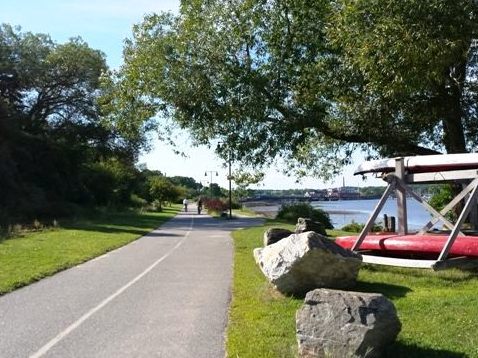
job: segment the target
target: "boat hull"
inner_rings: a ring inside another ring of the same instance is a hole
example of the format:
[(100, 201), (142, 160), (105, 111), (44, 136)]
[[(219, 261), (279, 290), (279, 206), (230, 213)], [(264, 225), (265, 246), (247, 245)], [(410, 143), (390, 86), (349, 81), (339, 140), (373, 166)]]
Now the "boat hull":
[[(431, 257), (438, 256), (442, 250), (448, 238), (448, 234), (431, 234), (419, 235), (415, 234), (409, 235), (385, 234), (368, 234), (360, 246), (359, 250), (365, 250), (374, 252), (378, 254), (384, 254), (402, 256), (414, 255), (426, 257)], [(457, 257), (461, 256), (478, 257), (478, 236), (458, 236), (452, 246), (449, 252), (449, 257)], [(343, 236), (337, 238), (335, 242), (342, 247), (348, 249), (352, 248), (357, 239), (357, 236)]]
[[(478, 153), (464, 153), (460, 154), (443, 154), (437, 155), (415, 156), (403, 157), (405, 170), (409, 173), (418, 173), (437, 172), (457, 170), (478, 169)], [(385, 158), (385, 159), (362, 162), (354, 172), (355, 175), (359, 174), (374, 173), (372, 172), (385, 173), (394, 172), (396, 167), (396, 158)]]

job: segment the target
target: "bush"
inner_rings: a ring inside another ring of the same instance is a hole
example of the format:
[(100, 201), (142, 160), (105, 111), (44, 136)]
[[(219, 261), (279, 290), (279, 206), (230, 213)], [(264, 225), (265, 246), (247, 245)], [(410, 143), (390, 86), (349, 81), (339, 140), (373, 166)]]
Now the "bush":
[(144, 199), (135, 194), (131, 194), (130, 198), (131, 206), (135, 208), (139, 208), (142, 209), (148, 206), (148, 204), (147, 200)]
[[(431, 199), (430, 199), (429, 203), (432, 207), (438, 211), (441, 211), (454, 197), (459, 190), (455, 191), (453, 187), (449, 184), (444, 184), (436, 188)], [(457, 221), (458, 215), (455, 210), (451, 210), (444, 216), (449, 220), (453, 222)]]
[(340, 230), (349, 232), (358, 233), (363, 229), (364, 225), (356, 222), (353, 220), (352, 222), (343, 226)]
[[(241, 209), (242, 207), (242, 205), (238, 202), (234, 200), (232, 200), (231, 204), (231, 208), (234, 209)], [(228, 201), (227, 204), (228, 206)]]
[[(343, 226), (340, 230), (350, 232), (356, 233), (360, 233), (363, 229), (365, 225), (366, 224), (362, 224), (355, 222), (353, 219), (352, 222)], [(374, 224), (371, 231), (374, 232), (378, 232), (383, 231), (383, 227), (381, 225), (375, 224)]]
[(162, 212), (163, 210), (163, 202), (162, 202), (158, 200), (154, 200), (151, 204), (151, 210), (157, 212)]
[(208, 211), (209, 212), (214, 212), (219, 214), (227, 210), (228, 208), (228, 204), (218, 199), (205, 199), (203, 203), (203, 204)]
[(320, 223), (327, 229), (332, 229), (333, 227), (328, 213), (320, 209), (312, 207), (309, 203), (294, 203), (292, 204), (283, 204), (280, 209), (277, 215), (277, 219), (285, 221), (289, 223), (296, 223), (299, 217), (308, 218), (312, 220)]

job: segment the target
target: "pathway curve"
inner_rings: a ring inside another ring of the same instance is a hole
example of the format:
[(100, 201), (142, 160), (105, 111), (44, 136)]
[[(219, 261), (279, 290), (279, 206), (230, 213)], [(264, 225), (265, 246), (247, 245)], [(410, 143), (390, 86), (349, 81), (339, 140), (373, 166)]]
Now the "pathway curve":
[(0, 357), (116, 357), (224, 357), (224, 336), (232, 275), (232, 261), (233, 249), (230, 234), (233, 229), (259, 224), (261, 219), (243, 218), (232, 220), (221, 220), (189, 212), (181, 213), (160, 228), (132, 243), (95, 259), (13, 292), (0, 298)]

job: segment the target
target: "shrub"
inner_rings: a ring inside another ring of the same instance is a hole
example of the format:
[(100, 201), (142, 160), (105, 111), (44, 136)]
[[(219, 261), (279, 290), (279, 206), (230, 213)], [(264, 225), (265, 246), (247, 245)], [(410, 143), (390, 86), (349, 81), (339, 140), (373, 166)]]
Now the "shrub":
[(32, 228), (34, 231), (38, 231), (42, 229), (43, 227), (43, 225), (39, 220), (35, 219), (32, 224)]
[(353, 219), (352, 222), (343, 226), (341, 229), (343, 231), (358, 233), (363, 229), (364, 225), (356, 222)]
[(203, 204), (208, 211), (209, 212), (221, 213), (228, 209), (228, 204), (218, 199), (205, 199), (203, 203)]
[[(453, 187), (449, 184), (445, 184), (433, 189), (435, 189), (432, 197), (429, 202), (432, 207), (438, 211), (440, 211), (453, 199), (456, 194)], [(457, 221), (458, 215), (455, 210), (451, 210), (444, 216), (449, 220), (453, 222)], [(460, 192), (457, 189), (456, 192)]]
[(327, 229), (332, 229), (333, 227), (328, 213), (320, 209), (312, 207), (309, 203), (294, 203), (292, 204), (283, 204), (279, 210), (277, 215), (277, 219), (285, 221), (289, 223), (296, 223), (299, 217), (308, 218), (312, 220), (320, 223)]
[(24, 230), (23, 226), (19, 224), (15, 224), (15, 225), (10, 224), (10, 225), (4, 227), (0, 227), (0, 242), (4, 239), (12, 237), (19, 236)]
[(158, 212), (162, 212), (163, 204), (163, 203), (158, 200), (154, 200), (151, 204), (151, 210), (154, 211)]
[(130, 198), (130, 200), (132, 207), (137, 208), (145, 208), (148, 204), (148, 202), (144, 199), (135, 194), (132, 194)]
[[(231, 208), (234, 209), (241, 209), (242, 207), (242, 205), (238, 202), (234, 200), (232, 200), (231, 204)], [(227, 204), (228, 206), (228, 201)]]
[[(362, 224), (355, 222), (353, 219), (352, 222), (343, 226), (341, 229), (343, 231), (358, 233), (360, 233), (363, 229), (365, 225), (366, 224)], [(378, 224), (374, 224), (371, 230), (373, 232), (378, 232), (383, 231), (383, 227), (382, 226)]]

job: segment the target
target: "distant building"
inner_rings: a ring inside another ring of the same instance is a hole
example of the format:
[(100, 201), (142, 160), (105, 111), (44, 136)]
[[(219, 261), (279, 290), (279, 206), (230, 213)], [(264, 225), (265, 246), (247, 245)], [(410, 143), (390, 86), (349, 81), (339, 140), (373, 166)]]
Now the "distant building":
[(340, 195), (338, 189), (339, 188), (330, 188), (326, 190), (328, 191), (327, 192), (328, 200), (332, 201), (336, 201), (340, 199)]
[(342, 200), (353, 200), (360, 199), (360, 192), (358, 187), (344, 186), (339, 188), (338, 187), (339, 198)]
[(327, 194), (327, 190), (325, 189), (318, 189), (318, 190), (306, 192), (304, 195), (309, 201), (322, 201), (327, 200), (328, 195)]
[(360, 195), (359, 188), (357, 187), (343, 186), (344, 187), (332, 188), (328, 189), (327, 192), (328, 197), (330, 201), (339, 200), (355, 200), (360, 199)]

